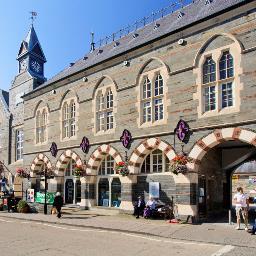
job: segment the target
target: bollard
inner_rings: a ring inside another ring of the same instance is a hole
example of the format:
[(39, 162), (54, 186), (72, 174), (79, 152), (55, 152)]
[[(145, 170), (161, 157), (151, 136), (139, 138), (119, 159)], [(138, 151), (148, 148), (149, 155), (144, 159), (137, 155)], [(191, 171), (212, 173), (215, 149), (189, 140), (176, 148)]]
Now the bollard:
[(230, 209), (228, 213), (229, 217), (229, 225), (233, 224), (232, 223), (231, 218), (231, 211)]

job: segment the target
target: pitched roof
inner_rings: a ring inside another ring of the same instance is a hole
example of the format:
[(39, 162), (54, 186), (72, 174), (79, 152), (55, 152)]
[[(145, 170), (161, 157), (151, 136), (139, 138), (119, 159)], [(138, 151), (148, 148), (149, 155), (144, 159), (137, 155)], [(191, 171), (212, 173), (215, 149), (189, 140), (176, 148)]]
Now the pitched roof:
[(9, 108), (9, 92), (5, 91), (1, 89), (0, 90), (0, 99), (2, 102), (6, 110), (10, 109)]
[(46, 62), (46, 59), (42, 49), (33, 25), (31, 25), (30, 29), (25, 39), (25, 40), (22, 41), (18, 55), (18, 59), (28, 53), (33, 53), (40, 57)]
[[(157, 29), (154, 29), (155, 23), (153, 22), (136, 31), (137, 37), (134, 38), (134, 33), (131, 33), (117, 40), (119, 44), (114, 47), (115, 42), (110, 43), (88, 54), (83, 58), (76, 61), (73, 65), (66, 68), (50, 79), (37, 88), (36, 90), (40, 90), (40, 89), (78, 72), (89, 68), (97, 64), (131, 50), (139, 47), (151, 41), (157, 40), (159, 38), (168, 35), (177, 30), (190, 25), (196, 22), (198, 22), (209, 17), (241, 3), (251, 2), (244, 0), (194, 0), (192, 3), (184, 7), (180, 10), (174, 12), (156, 21), (158, 25)], [(180, 15), (180, 11), (182, 11), (182, 15)]]

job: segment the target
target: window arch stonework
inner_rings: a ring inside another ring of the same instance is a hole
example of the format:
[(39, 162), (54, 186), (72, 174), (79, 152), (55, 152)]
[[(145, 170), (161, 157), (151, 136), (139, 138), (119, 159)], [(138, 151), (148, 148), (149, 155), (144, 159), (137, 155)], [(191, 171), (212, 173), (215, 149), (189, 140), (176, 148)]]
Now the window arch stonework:
[(60, 113), (60, 123), (61, 125), (60, 130), (61, 128), (60, 139), (62, 141), (66, 141), (71, 139), (75, 139), (77, 138), (78, 128), (79, 105), (76, 98), (72, 97), (74, 98), (69, 98), (64, 100), (62, 103)]
[[(198, 109), (198, 117), (201, 118), (232, 113), (240, 111), (240, 106), (241, 102), (240, 95), (240, 91), (244, 88), (240, 80), (240, 76), (242, 73), (242, 69), (240, 65), (241, 61), (241, 56), (240, 49), (236, 48), (238, 44), (235, 43), (205, 52), (200, 56), (197, 67), (193, 70), (196, 76), (197, 92), (193, 95), (193, 99), (199, 101)], [(208, 65), (208, 69), (205, 68), (205, 64), (211, 57), (215, 64), (215, 70), (213, 73), (213, 68)]]
[(112, 83), (106, 85), (100, 84), (96, 91), (95, 92), (95, 98), (94, 96), (92, 107), (93, 105), (94, 120), (93, 118), (92, 122), (94, 125), (94, 134), (97, 135), (113, 133), (115, 132), (116, 125), (116, 121), (115, 119), (117, 111), (117, 96), (116, 89), (115, 85)]
[(164, 66), (158, 65), (161, 67), (146, 72), (142, 72), (138, 80), (138, 84), (136, 88), (137, 94), (138, 96), (136, 105), (139, 111), (139, 116), (137, 120), (138, 126), (142, 128), (146, 127), (150, 127), (158, 125), (167, 124), (168, 117), (168, 113), (167, 109), (170, 104), (170, 100), (168, 96), (168, 87), (167, 85), (169, 76), (168, 72)]

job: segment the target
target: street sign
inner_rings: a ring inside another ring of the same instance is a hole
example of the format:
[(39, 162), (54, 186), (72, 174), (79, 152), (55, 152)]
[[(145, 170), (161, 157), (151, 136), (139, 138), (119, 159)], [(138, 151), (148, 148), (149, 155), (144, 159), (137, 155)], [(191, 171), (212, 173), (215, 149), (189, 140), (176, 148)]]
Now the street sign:
[[(37, 203), (41, 203), (44, 204), (45, 202), (45, 193), (43, 193), (38, 192), (37, 191), (35, 200)], [(47, 192), (46, 195), (46, 200), (47, 204), (53, 204), (54, 200), (55, 194), (54, 192)]]

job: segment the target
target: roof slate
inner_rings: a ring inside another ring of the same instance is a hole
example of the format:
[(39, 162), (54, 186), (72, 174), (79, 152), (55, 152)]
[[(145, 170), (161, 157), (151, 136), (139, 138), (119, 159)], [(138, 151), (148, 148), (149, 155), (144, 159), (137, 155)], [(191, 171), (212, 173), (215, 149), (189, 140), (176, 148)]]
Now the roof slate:
[[(209, 4), (205, 4), (206, 0), (194, 0), (194, 2), (182, 8), (182, 12), (184, 15), (180, 18), (178, 18), (179, 10), (164, 17), (156, 21), (159, 26), (157, 29), (154, 29), (154, 23), (153, 22), (138, 30), (135, 32), (139, 35), (135, 38), (133, 38), (133, 32), (122, 38), (118, 39), (119, 45), (114, 48), (114, 42), (101, 47), (86, 55), (86, 61), (82, 58), (75, 62), (73, 66), (66, 68), (50, 79), (37, 88), (36, 90), (39, 90), (66, 77), (88, 68), (96, 64), (107, 60), (123, 53), (127, 51), (141, 46), (146, 43), (161, 37), (169, 34), (181, 28), (191, 24), (199, 21), (224, 10), (240, 3), (247, 2), (246, 0), (214, 0)], [(100, 48), (101, 52), (102, 53), (98, 53)]]

